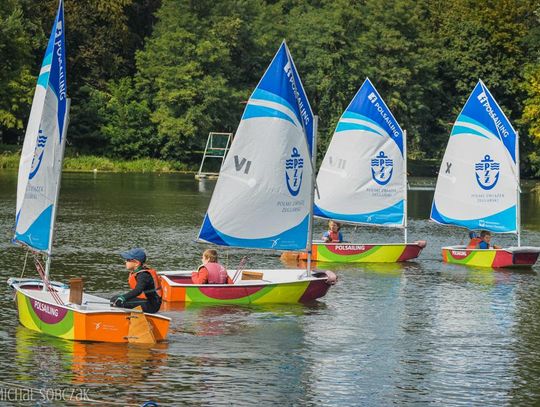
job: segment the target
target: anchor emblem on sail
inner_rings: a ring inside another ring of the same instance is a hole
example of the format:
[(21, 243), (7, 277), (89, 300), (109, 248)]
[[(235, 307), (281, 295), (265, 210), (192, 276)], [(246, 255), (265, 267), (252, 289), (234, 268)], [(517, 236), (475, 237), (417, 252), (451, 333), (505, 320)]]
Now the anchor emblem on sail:
[(371, 167), (372, 177), (374, 181), (380, 185), (384, 185), (388, 184), (392, 177), (393, 173), (393, 160), (387, 156), (385, 154), (382, 150), (376, 157), (371, 160)]
[(485, 190), (490, 190), (495, 187), (499, 179), (499, 175), (500, 163), (494, 161), (489, 155), (485, 155), (483, 160), (475, 164), (475, 171), (476, 179), (480, 187)]
[(302, 179), (303, 173), (304, 161), (301, 155), (296, 147), (293, 147), (291, 155), (289, 159), (286, 159), (285, 168), (286, 166), (286, 171), (285, 171), (287, 187), (289, 191), (292, 196), (297, 196), (300, 190)]
[(42, 162), (45, 148), (47, 140), (47, 136), (44, 135), (42, 130), (40, 128), (38, 135), (37, 142), (30, 170), (29, 179), (32, 179), (38, 172)]

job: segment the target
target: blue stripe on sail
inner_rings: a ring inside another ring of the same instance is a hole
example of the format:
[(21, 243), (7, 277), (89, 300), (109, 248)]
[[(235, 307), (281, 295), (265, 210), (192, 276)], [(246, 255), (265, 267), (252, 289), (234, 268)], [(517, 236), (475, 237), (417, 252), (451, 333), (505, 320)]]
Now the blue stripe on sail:
[[(366, 121), (383, 130), (380, 125), (380, 124), (368, 117), (361, 114), (349, 111), (345, 111), (339, 120), (344, 119), (350, 119)], [(373, 130), (373, 128), (370, 129), (373, 131), (377, 131), (379, 134), (384, 135), (381, 131)]]
[(384, 135), (378, 132), (372, 128), (362, 124), (346, 122), (342, 122), (340, 121), (337, 126), (335, 132), (336, 133), (344, 131), (354, 131), (352, 130), (361, 131), (365, 131), (379, 135), (384, 137)]
[(477, 219), (460, 220), (447, 217), (440, 213), (437, 208), (435, 202), (433, 202), (430, 218), (434, 221), (441, 224), (447, 224), (461, 226), (470, 229), (482, 229), (500, 233), (516, 232), (517, 228), (516, 223), (516, 207), (515, 205), (500, 212), (483, 218)]
[[(299, 76), (291, 56), (284, 40), (280, 47), (256, 88), (254, 94), (260, 90), (266, 91), (271, 94), (278, 95), (286, 101), (288, 106), (291, 107), (299, 123), (303, 123), (306, 131), (306, 135), (310, 154), (312, 153), (313, 137), (313, 114)], [(297, 86), (295, 92), (293, 84)]]
[(50, 74), (50, 70), (39, 75), (37, 83), (37, 86), (41, 86), (47, 90), (49, 78)]
[(296, 123), (289, 116), (282, 112), (278, 110), (268, 107), (248, 104), (246, 108), (242, 117), (242, 120), (245, 120), (253, 118), (265, 118), (263, 117), (272, 118), (277, 118), (289, 121), (296, 126)]
[(287, 100), (275, 94), (270, 92), (263, 89), (256, 88), (251, 97), (250, 100), (253, 99), (269, 101), (275, 103), (282, 105), (293, 112), (295, 112), (295, 108), (293, 108)]
[(38, 78), (37, 85), (42, 87), (47, 88), (50, 74), (50, 67), (52, 60), (52, 48), (50, 53), (46, 54), (42, 62), (41, 70), (49, 65), (49, 69), (45, 72), (41, 73)]
[(67, 93), (66, 70), (65, 41), (64, 13), (63, 10), (63, 0), (60, 0), (57, 15), (52, 29), (46, 53), (46, 56), (52, 53), (51, 67), (49, 81), (49, 86), (57, 97), (57, 119), (60, 141), (62, 140), (65, 121), (67, 111)]
[(366, 121), (371, 123), (380, 128), (380, 124), (368, 117), (361, 114), (349, 111), (345, 111), (341, 117), (341, 119), (350, 119)]
[(349, 116), (355, 113), (368, 118), (387, 133), (390, 139), (394, 141), (403, 155), (403, 132), (388, 107), (371, 82), (367, 77), (347, 108), (345, 113)]
[(486, 129), (498, 139), (502, 142), (515, 163), (516, 144), (517, 134), (499, 106), (483, 82), (479, 80), (464, 106), (460, 115), (464, 115), (472, 119)]
[(52, 52), (52, 48), (51, 51), (49, 54), (46, 54), (42, 62), (42, 69), (47, 66), (52, 64), (52, 57), (53, 56)]
[(249, 248), (284, 250), (304, 250), (307, 245), (307, 235), (309, 215), (305, 217), (301, 223), (294, 227), (277, 235), (264, 238), (250, 239), (233, 237), (218, 231), (212, 224), (207, 213), (205, 217), (203, 225), (199, 234), (199, 239), (219, 245)]
[(53, 205), (51, 205), (42, 212), (25, 232), (21, 233), (15, 233), (14, 239), (27, 244), (27, 245), (38, 250), (48, 250), (49, 246), (50, 230), (51, 226)]
[(454, 136), (464, 134), (472, 135), (477, 136), (484, 138), (489, 139), (489, 137), (475, 130), (468, 127), (460, 126), (456, 121), (456, 123), (453, 128), (450, 136)]
[(358, 223), (378, 225), (393, 225), (400, 226), (403, 224), (404, 208), (404, 202), (402, 199), (401, 201), (392, 206), (389, 207), (382, 210), (368, 213), (356, 214), (343, 214), (331, 212), (320, 208), (316, 204), (314, 207), (314, 215), (317, 216), (340, 221)]
[(456, 124), (459, 122), (463, 122), (472, 124), (473, 125), (477, 126), (483, 129), (487, 132), (491, 133), (491, 131), (485, 126), (483, 124), (464, 114), (460, 114), (456, 120)]

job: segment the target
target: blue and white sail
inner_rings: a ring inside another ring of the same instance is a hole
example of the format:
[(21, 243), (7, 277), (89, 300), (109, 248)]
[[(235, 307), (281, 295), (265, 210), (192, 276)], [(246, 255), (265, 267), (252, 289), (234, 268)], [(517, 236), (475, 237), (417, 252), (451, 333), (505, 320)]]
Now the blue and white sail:
[(60, 178), (68, 117), (69, 104), (66, 92), (66, 67), (63, 2), (60, 1), (56, 18), (52, 30), (39, 75), (27, 127), (19, 166), (16, 211), (16, 217), (14, 241), (25, 244), (36, 250), (50, 253)]
[(517, 218), (517, 192), (519, 177), (517, 162), (517, 134), (484, 83), (480, 79), (454, 124), (439, 173), (431, 211), (431, 219), (439, 223), (461, 226), (470, 229), (483, 229), (503, 233), (518, 233)]
[(378, 225), (393, 227), (403, 227), (405, 221), (404, 210), (406, 195), (404, 133), (370, 80), (367, 78), (339, 120), (327, 151), (318, 173), (317, 180), (319, 195), (315, 200), (314, 216), (350, 223)]
[(313, 114), (292, 58), (284, 41), (249, 99), (233, 141), (223, 165), (206, 215), (199, 234), (199, 240), (227, 246), (283, 250), (307, 249), (309, 221), (312, 203), (312, 168), (310, 163), (313, 140)]

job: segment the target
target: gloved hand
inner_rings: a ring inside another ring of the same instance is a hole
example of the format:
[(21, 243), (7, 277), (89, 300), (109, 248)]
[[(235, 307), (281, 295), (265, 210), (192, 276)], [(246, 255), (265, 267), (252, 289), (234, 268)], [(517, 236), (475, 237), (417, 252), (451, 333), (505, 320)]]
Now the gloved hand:
[(112, 305), (116, 307), (123, 307), (125, 300), (124, 296), (118, 296), (115, 300)]

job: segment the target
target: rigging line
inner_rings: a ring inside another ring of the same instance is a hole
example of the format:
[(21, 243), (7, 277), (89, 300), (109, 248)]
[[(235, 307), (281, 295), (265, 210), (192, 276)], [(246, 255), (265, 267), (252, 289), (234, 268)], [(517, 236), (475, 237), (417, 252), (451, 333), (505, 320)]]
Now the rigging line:
[(232, 280), (233, 280), (233, 283), (236, 283), (237, 279), (245, 269), (245, 267), (247, 263), (248, 257), (246, 256), (244, 256), (241, 260), (235, 273)]
[(34, 260), (36, 267), (37, 270), (40, 276), (48, 291), (51, 295), (57, 304), (61, 305), (65, 305), (57, 292), (51, 286), (49, 281), (45, 275), (45, 271), (38, 257), (34, 253)]
[(22, 270), (20, 278), (23, 278), (25, 271), (27, 263), (28, 256), (29, 256), (30, 251), (29, 248), (26, 252), (25, 257), (23, 268), (23, 270)]

